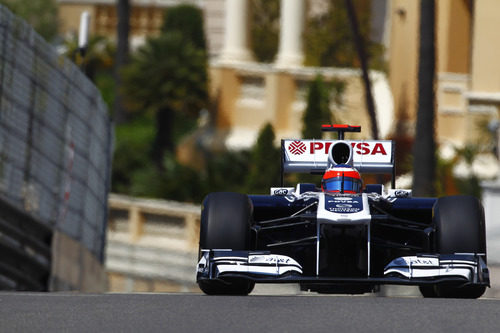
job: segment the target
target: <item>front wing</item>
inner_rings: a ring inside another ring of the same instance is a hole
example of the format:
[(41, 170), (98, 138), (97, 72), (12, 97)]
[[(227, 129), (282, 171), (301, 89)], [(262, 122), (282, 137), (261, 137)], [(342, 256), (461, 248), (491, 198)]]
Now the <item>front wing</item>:
[(384, 284), (415, 285), (443, 284), (466, 285), (472, 284), (490, 286), (488, 267), (480, 254), (430, 255), (425, 254), (406, 257), (400, 257), (393, 260), (384, 268), (384, 277), (358, 277), (354, 278), (321, 276), (303, 276), (301, 265), (292, 258), (281, 255), (273, 254), (267, 251), (202, 250), (202, 255), (197, 267), (197, 281), (204, 280), (220, 280), (242, 278), (263, 283), (291, 283), (346, 284), (371, 284), (375, 285)]

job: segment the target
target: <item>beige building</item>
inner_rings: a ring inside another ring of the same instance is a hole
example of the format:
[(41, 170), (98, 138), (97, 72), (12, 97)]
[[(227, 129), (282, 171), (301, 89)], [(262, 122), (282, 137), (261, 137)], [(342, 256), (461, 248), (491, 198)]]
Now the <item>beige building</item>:
[[(180, 4), (190, 4), (198, 6), (203, 9), (205, 17), (205, 29), (208, 41), (208, 45), (210, 53), (217, 53), (222, 46), (223, 30), (223, 13), (222, 11), (224, 0), (130, 0), (131, 10), (130, 22), (131, 42), (132, 46), (137, 46), (143, 43), (146, 36), (154, 35), (159, 33), (163, 20), (163, 15), (166, 8)], [(118, 0), (57, 0), (59, 9), (60, 31), (63, 34), (74, 33), (78, 31), (81, 12), (87, 11), (91, 17), (90, 29), (91, 33), (106, 36), (112, 39), (116, 39), (117, 14), (116, 5)]]
[[(498, 39), (496, 32), (500, 25), (500, 2), (495, 0), (438, 0), (436, 4), (436, 90), (437, 138), (442, 145), (447, 143), (460, 146), (466, 143), (473, 143), (478, 141), (479, 136), (484, 135), (485, 128), (484, 124), (498, 119), (498, 105), (500, 101), (500, 66), (497, 60), (500, 53), (500, 44), (496, 43)], [(419, 1), (392, 0), (390, 14), (391, 29), (389, 53), (389, 79), (394, 98), (395, 111), (398, 118), (405, 113), (413, 123), (416, 116), (418, 87), (417, 74), (418, 70), (419, 22)]]
[[(345, 68), (307, 68), (302, 66), (303, 56), (302, 35), (306, 14), (323, 10), (325, 0), (281, 0), (281, 26), (279, 50), (275, 63), (269, 64), (254, 63), (249, 45), (249, 0), (206, 0), (202, 1), (142, 0), (131, 0), (132, 7), (131, 20), (131, 31), (132, 45), (139, 45), (146, 35), (158, 33), (164, 9), (169, 6), (181, 3), (191, 3), (199, 6), (204, 10), (206, 34), (212, 61), (210, 70), (212, 94), (216, 99), (218, 104), (217, 125), (221, 132), (227, 135), (226, 145), (233, 148), (248, 147), (253, 144), (259, 129), (269, 122), (273, 123), (277, 138), (286, 137), (300, 137), (302, 122), (302, 115), (306, 105), (305, 100), (308, 83), (318, 74), (322, 74), (326, 80), (342, 80), (347, 86), (340, 105), (331, 105), (337, 119), (341, 122), (363, 125), (364, 130), (363, 137), (369, 137), (369, 123), (364, 103), (360, 70)], [(91, 32), (115, 38), (116, 21), (116, 0), (59, 0), (59, 14), (63, 33), (76, 32), (79, 26), (79, 15), (85, 10), (91, 14)], [(379, 126), (383, 136), (388, 136), (393, 120), (392, 99), (385, 73), (371, 72), (379, 118)], [(387, 0), (376, 0), (377, 4)]]
[[(359, 74), (357, 70), (332, 68), (327, 69), (302, 67), (302, 54), (301, 31), (305, 16), (312, 7), (311, 2), (299, 0), (286, 0), (281, 2), (281, 26), (279, 52), (273, 65), (253, 64), (246, 44), (248, 27), (247, 11), (243, 0), (237, 5), (226, 2), (226, 21), (225, 45), (221, 55), (212, 67), (214, 92), (220, 99), (219, 127), (232, 129), (228, 143), (249, 139), (256, 129), (269, 120), (277, 131), (277, 136), (297, 136), (300, 132), (301, 116), (305, 106), (304, 99), (306, 86), (316, 73), (321, 73), (327, 77), (344, 80), (347, 85), (343, 103), (335, 112), (336, 118), (344, 122), (361, 124), (365, 129), (365, 136), (369, 127)], [(488, 135), (486, 125), (498, 121), (498, 105), (500, 101), (500, 66), (496, 60), (500, 47), (495, 43), (497, 27), (500, 21), (495, 13), (500, 13), (500, 2), (495, 0), (438, 0), (436, 4), (436, 133), (438, 142), (448, 147), (460, 147), (468, 143), (474, 143)], [(388, 0), (384, 1), (373, 1), (379, 9), (372, 13), (385, 23), (377, 27), (387, 48), (388, 75), (388, 90), (384, 73), (372, 73), (374, 94), (382, 137), (392, 134), (398, 120), (402, 119), (409, 135), (414, 135), (418, 93), (418, 81), (420, 1)]]
[[(253, 61), (249, 45), (249, 0), (230, 0), (225, 2), (224, 43), (221, 52), (211, 65), (212, 92), (218, 104), (217, 125), (219, 129), (227, 133), (226, 145), (230, 147), (249, 147), (255, 140), (259, 129), (269, 122), (273, 125), (277, 138), (301, 137), (302, 116), (306, 106), (306, 97), (307, 87), (317, 74), (321, 74), (326, 80), (341, 80), (346, 86), (340, 103), (331, 105), (333, 115), (338, 122), (360, 125), (365, 129), (361, 136), (366, 138), (370, 137), (369, 122), (364, 101), (364, 96), (360, 70), (345, 68), (316, 68), (302, 66), (304, 56), (302, 37), (306, 17), (311, 12), (322, 8), (324, 1), (282, 0), (280, 4), (280, 31), (278, 53), (274, 62), (270, 64), (261, 64)], [(371, 72), (379, 128), (382, 136), (389, 136), (393, 122), (393, 102), (388, 82), (384, 73), (378, 72)]]
[[(345, 82), (346, 88), (341, 105), (332, 105), (336, 119), (342, 122), (363, 125), (365, 138), (369, 136), (369, 126), (359, 70), (343, 68), (317, 68), (303, 67), (302, 33), (306, 15), (324, 8), (325, 0), (281, 0), (279, 51), (273, 64), (261, 64), (253, 61), (249, 45), (249, 0), (131, 0), (132, 8), (131, 25), (132, 45), (140, 44), (147, 35), (157, 33), (161, 25), (163, 12), (166, 7), (180, 3), (193, 3), (204, 10), (207, 39), (212, 60), (210, 73), (212, 93), (218, 103), (217, 124), (220, 130), (227, 133), (229, 147), (241, 147), (251, 145), (259, 129), (267, 122), (273, 123), (278, 138), (300, 135), (307, 85), (319, 72), (327, 79), (337, 79)], [(436, 43), (437, 59), (436, 72), (437, 138), (440, 143), (457, 146), (476, 141), (484, 132), (484, 124), (497, 119), (500, 90), (499, 67), (496, 56), (500, 49), (495, 42), (498, 22), (495, 14), (500, 8), (500, 2), (495, 0), (438, 0), (436, 4)], [(379, 24), (373, 28), (387, 47), (388, 74), (376, 72), (371, 73), (381, 136), (386, 137), (393, 133), (397, 120), (403, 119), (410, 135), (414, 134), (418, 89), (419, 1), (397, 0), (372, 0), (373, 13)], [(85, 9), (91, 13), (91, 30), (96, 33), (114, 37), (116, 24), (116, 0), (58, 0), (63, 32), (77, 31), (80, 13)]]

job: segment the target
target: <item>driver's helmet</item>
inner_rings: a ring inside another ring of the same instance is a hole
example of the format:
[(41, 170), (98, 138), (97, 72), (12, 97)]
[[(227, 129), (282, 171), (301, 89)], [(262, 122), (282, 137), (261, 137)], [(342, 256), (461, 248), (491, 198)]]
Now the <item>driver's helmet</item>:
[(337, 193), (347, 193), (351, 194), (360, 193), (363, 185), (361, 177), (359, 172), (354, 168), (348, 165), (344, 165), (340, 164), (326, 170), (321, 182), (321, 187), (324, 192)]

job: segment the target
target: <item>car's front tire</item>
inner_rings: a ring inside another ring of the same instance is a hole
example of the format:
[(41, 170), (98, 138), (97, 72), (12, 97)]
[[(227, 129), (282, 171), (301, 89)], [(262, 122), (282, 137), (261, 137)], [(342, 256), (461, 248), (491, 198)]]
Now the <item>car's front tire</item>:
[[(481, 204), (477, 198), (470, 196), (451, 196), (439, 198), (436, 202), (433, 209), (434, 221), (436, 229), (436, 246), (438, 254), (471, 253), (481, 253), (486, 254), (486, 246), (485, 227), (484, 210)], [(467, 298), (479, 298), (486, 290), (486, 286), (468, 285), (459, 287), (444, 285), (434, 285), (432, 286), (421, 286), (420, 291), (424, 297)]]
[[(247, 195), (229, 192), (217, 192), (208, 194), (203, 202), (200, 229), (200, 249), (217, 249), (250, 250), (252, 206), (251, 202)], [(209, 295), (247, 295), (252, 291), (255, 284), (254, 282), (246, 279), (233, 279), (224, 281), (212, 280), (199, 280), (198, 285), (203, 292)]]

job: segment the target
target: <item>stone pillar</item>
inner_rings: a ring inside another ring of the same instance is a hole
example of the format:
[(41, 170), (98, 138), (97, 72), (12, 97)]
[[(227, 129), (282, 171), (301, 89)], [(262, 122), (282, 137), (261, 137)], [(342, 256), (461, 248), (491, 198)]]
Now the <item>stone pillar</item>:
[(251, 53), (248, 46), (249, 44), (249, 29), (248, 25), (249, 17), (249, 4), (248, 0), (225, 0), (225, 23), (224, 27), (225, 31), (224, 42), (224, 46), (220, 58), (220, 62), (242, 62), (251, 61), (252, 59)]
[(295, 67), (302, 66), (304, 56), (303, 51), (302, 35), (304, 27), (305, 13), (305, 0), (281, 0), (280, 38), (279, 49), (276, 62), (276, 67)]
[(145, 218), (138, 207), (136, 206), (132, 206), (129, 211), (129, 231), (130, 239), (133, 243), (137, 242), (142, 235), (143, 233), (143, 227), (145, 222)]

